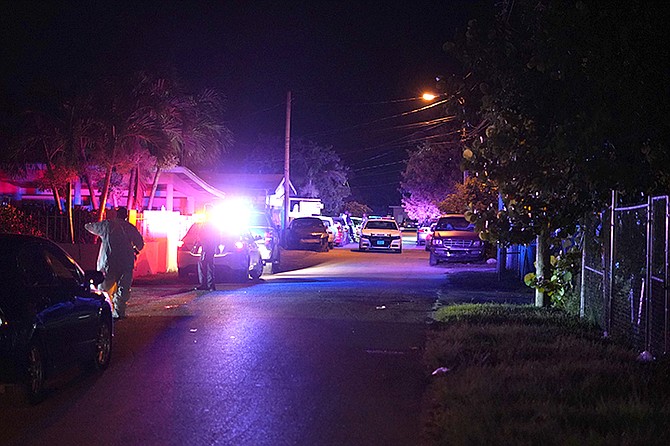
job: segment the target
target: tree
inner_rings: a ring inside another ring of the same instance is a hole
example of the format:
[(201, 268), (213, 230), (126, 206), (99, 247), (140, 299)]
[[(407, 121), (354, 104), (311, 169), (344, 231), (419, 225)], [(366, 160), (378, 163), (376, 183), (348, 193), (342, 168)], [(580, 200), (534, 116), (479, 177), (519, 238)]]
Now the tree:
[(102, 130), (101, 143), (95, 153), (95, 158), (105, 169), (105, 175), (101, 193), (100, 214), (99, 219), (103, 219), (113, 174), (116, 170), (129, 171), (133, 168), (138, 168), (137, 163), (140, 159), (139, 152), (148, 151), (148, 147), (165, 147), (170, 145), (169, 139), (154, 111), (154, 98), (151, 93), (153, 79), (144, 73), (137, 73), (128, 78), (105, 79), (97, 92), (98, 112), (96, 117)]
[(350, 201), (344, 204), (344, 212), (352, 216), (356, 216), (360, 217), (372, 214), (373, 210), (368, 206), (364, 204), (360, 203), (356, 201)]
[[(348, 185), (348, 169), (342, 162), (339, 156), (331, 146), (325, 147), (311, 141), (299, 139), (291, 139), (291, 149), (290, 180), (301, 197), (312, 198), (320, 198), (324, 206), (324, 213), (328, 215), (338, 215), (343, 211), (344, 201), (350, 194), (350, 189)], [(245, 160), (246, 171), (256, 173), (282, 173), (284, 151), (283, 142), (278, 139), (264, 137), (259, 141), (258, 145), (250, 149)]]
[(454, 188), (454, 192), (447, 195), (444, 200), (440, 202), (438, 206), (440, 213), (451, 213), (471, 215), (474, 212), (480, 212), (492, 207), (497, 207), (498, 197), (497, 190), (488, 188), (487, 185), (481, 182), (474, 177), (467, 177), (463, 183), (457, 183)]
[(460, 144), (449, 143), (433, 144), (424, 143), (409, 153), (407, 165), (402, 175), (401, 187), (403, 208), (409, 217), (414, 220), (423, 221), (439, 216), (440, 212), (438, 207), (440, 203), (448, 194), (453, 193), (456, 185), (460, 183), (463, 175), (460, 168)]
[[(486, 238), (521, 244), (537, 239), (537, 277), (551, 276), (547, 261), (549, 236), (574, 233), (582, 218), (591, 211), (604, 208), (610, 188), (648, 192), (667, 182), (668, 161), (667, 150), (667, 100), (660, 107), (654, 97), (667, 97), (668, 88), (662, 74), (667, 72), (668, 57), (653, 56), (667, 29), (646, 5), (600, 2), (572, 2), (520, 0), (513, 2), (502, 2), (494, 15), (470, 21), (465, 33), (444, 46), (463, 63), (464, 74), (443, 80), (445, 89), (453, 98), (449, 111), (457, 114), (464, 124), (465, 157), (467, 169), (487, 187), (500, 191), (503, 205), (475, 211), (472, 217)], [(536, 305), (548, 304), (541, 292), (536, 292)], [(650, 159), (660, 159), (659, 166), (652, 166)]]

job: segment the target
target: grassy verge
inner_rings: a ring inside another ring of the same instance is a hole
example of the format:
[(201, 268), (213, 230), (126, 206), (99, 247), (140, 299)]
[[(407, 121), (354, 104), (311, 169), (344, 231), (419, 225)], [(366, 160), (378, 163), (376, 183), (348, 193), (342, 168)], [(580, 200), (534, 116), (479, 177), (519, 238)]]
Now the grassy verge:
[(486, 305), (458, 305), (442, 308), (437, 312), (438, 327), (430, 333), (425, 353), (425, 361), (429, 373), (441, 367), (443, 372), (431, 376), (423, 416), (424, 444), (467, 445), (519, 444), (546, 445), (560, 444), (589, 445), (641, 445), (670, 444), (670, 370), (667, 359), (646, 364), (636, 362), (636, 352), (601, 338), (600, 332), (560, 312), (526, 306)]

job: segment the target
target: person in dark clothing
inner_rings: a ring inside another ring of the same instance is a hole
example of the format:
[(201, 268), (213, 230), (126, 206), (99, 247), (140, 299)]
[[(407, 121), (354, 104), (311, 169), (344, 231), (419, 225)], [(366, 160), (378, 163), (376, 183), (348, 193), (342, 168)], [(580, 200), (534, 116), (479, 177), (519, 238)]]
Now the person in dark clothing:
[(208, 214), (208, 220), (202, 226), (199, 237), (199, 242), (201, 246), (201, 253), (198, 265), (199, 286), (195, 289), (200, 290), (215, 290), (214, 269), (214, 256), (218, 250), (220, 242), (220, 232), (218, 228)]

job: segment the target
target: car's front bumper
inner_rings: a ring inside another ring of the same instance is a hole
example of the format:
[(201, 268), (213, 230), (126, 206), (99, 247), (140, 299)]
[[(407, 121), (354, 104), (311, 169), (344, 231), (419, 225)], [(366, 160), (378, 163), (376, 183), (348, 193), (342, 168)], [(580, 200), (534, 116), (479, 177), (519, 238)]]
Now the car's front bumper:
[(461, 248), (453, 247), (440, 247), (432, 246), (430, 249), (436, 259), (440, 261), (477, 261), (483, 259), (484, 248), (482, 247)]
[(362, 250), (402, 250), (402, 241), (401, 237), (378, 237), (372, 236), (368, 237), (362, 236), (359, 242), (359, 248)]

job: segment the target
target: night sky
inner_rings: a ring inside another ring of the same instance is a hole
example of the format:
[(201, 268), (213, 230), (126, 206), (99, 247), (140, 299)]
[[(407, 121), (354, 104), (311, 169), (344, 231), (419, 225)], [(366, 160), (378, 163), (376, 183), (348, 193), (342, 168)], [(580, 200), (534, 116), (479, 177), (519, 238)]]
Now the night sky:
[[(416, 96), (435, 85), (434, 77), (454, 69), (442, 51), (442, 44), (463, 28), (473, 12), (492, 2), (463, 0), (351, 2), (347, 1), (264, 2), (252, 1), (133, 1), (125, 2), (95, 1), (32, 2), (1, 0), (0, 5), (0, 39), (1, 43), (0, 91), (5, 101), (19, 105), (29, 102), (35, 86), (46, 82), (61, 85), (75, 85), (81, 81), (123, 71), (173, 69), (192, 90), (213, 87), (226, 97), (226, 121), (240, 147), (254, 142), (259, 134), (284, 136), (286, 91), (292, 90), (292, 137), (302, 137), (334, 148), (350, 168), (352, 196), (377, 208), (401, 203), (397, 190), (407, 146), (416, 145), (417, 135), (405, 125), (431, 118), (416, 113), (409, 118), (392, 118), (397, 114), (426, 105), (418, 101), (398, 101)], [(234, 171), (233, 160), (225, 168)]]

